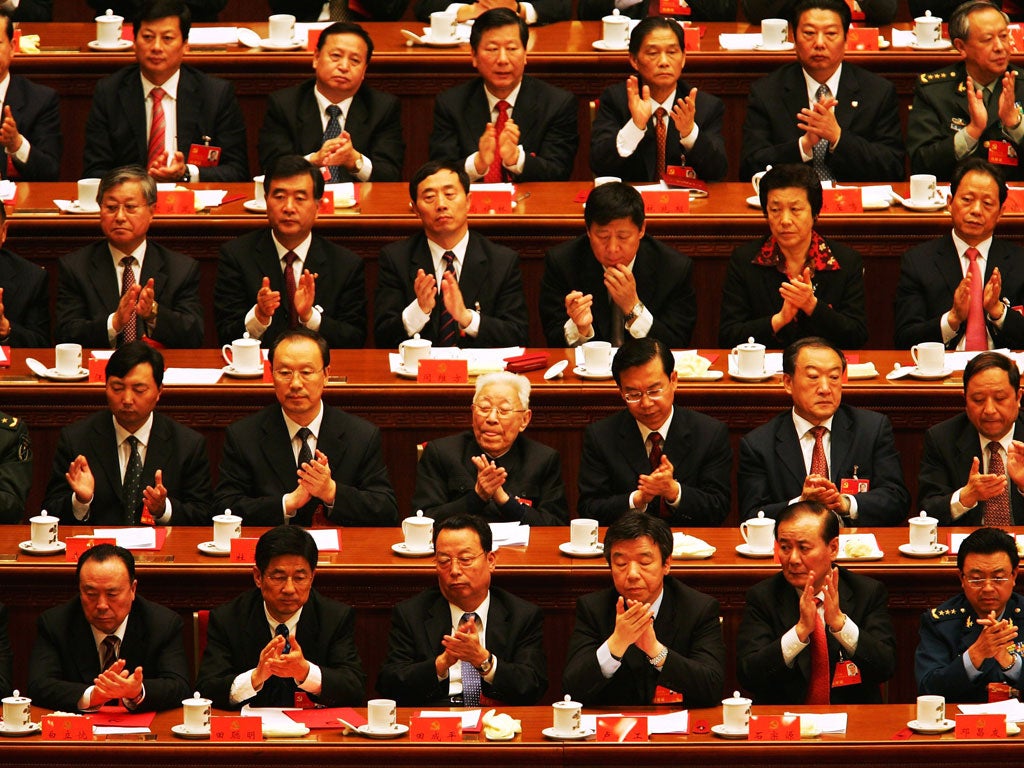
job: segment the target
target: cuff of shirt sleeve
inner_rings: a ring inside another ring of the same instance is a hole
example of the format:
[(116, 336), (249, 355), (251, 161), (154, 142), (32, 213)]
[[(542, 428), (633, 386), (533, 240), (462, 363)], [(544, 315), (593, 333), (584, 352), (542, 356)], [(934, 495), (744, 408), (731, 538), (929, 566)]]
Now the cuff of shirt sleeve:
[(841, 494), (849, 501), (849, 509), (847, 516), (852, 520), (856, 520), (858, 516), (858, 503), (855, 495), (845, 494)]
[(829, 628), (829, 633), (834, 637), (847, 652), (850, 657), (855, 654), (859, 637), (859, 627), (851, 617), (847, 614), (845, 623), (841, 630), (837, 632), (833, 632)]
[(363, 164), (360, 170), (356, 173), (354, 175), (356, 179), (362, 182), (368, 181), (372, 174), (373, 165), (371, 158), (367, 155), (363, 154)]
[(633, 338), (645, 338), (649, 333), (653, 325), (654, 318), (652, 313), (645, 305), (643, 310), (639, 316), (634, 319), (627, 329), (630, 334)]
[(607, 640), (597, 648), (596, 654), (598, 663), (603, 676), (607, 679), (611, 678), (619, 669), (621, 665), (621, 661), (616, 660), (612, 655), (608, 647)]
[(482, 680), (489, 684), (493, 684), (496, 673), (498, 662), (498, 658), (492, 654), (491, 657), (492, 666), (490, 670), (487, 674), (482, 676)]
[(799, 653), (809, 647), (810, 639), (806, 642), (801, 642), (794, 626), (787, 631), (781, 638), (781, 648), (784, 661), (788, 667), (792, 667), (795, 659)]
[(283, 523), (288, 524), (295, 517), (297, 510), (288, 512), (290, 511), (287, 508), (286, 498), (286, 494), (282, 496), (282, 501)]
[(14, 153), (13, 158), (20, 163), (25, 163), (28, 161), (31, 148), (30, 140), (22, 133), (22, 146)]
[(319, 695), (322, 690), (322, 672), (319, 666), (309, 661), (309, 670), (305, 680), (297, 686), (302, 690), (315, 695)]
[(970, 658), (969, 652), (965, 650), (962, 655), (962, 658), (965, 671), (969, 680), (972, 681), (976, 680), (982, 672), (976, 668)]
[(475, 152), (467, 157), (465, 165), (465, 169), (471, 181), (478, 181), (483, 178), (486, 174), (478, 173), (476, 169), (476, 160), (479, 153)]
[(688, 151), (692, 149), (699, 135), (699, 127), (695, 122), (692, 129), (687, 136), (680, 138), (680, 143), (684, 150)]
[(951, 516), (954, 521), (956, 520), (978, 505), (976, 504), (970, 507), (965, 506), (960, 500), (960, 495), (963, 489), (961, 488), (954, 492), (951, 498), (950, 507)]
[(244, 326), (250, 337), (256, 339), (261, 339), (270, 326), (262, 324), (256, 317), (256, 306), (254, 305), (246, 315), (244, 321)]
[(154, 521), (156, 525), (169, 525), (171, 522), (173, 511), (171, 498), (167, 498), (165, 501), (165, 511), (160, 517), (155, 519)]
[(415, 334), (420, 332), (430, 320), (430, 315), (422, 312), (417, 301), (413, 300), (402, 312), (403, 327), (410, 338)]
[(310, 319), (303, 325), (308, 329), (314, 331), (318, 331), (322, 322), (322, 316), (318, 308), (314, 307), (312, 310)]
[(474, 338), (478, 335), (481, 321), (480, 313), (474, 310), (469, 310), (472, 317), (469, 324), (465, 328), (461, 328), (461, 333), (467, 336)]
[(518, 145), (517, 152), (517, 158), (515, 164), (511, 166), (506, 165), (502, 166), (510, 173), (516, 175), (522, 174), (525, 164), (525, 158), (526, 156), (525, 151), (522, 145)]
[(134, 711), (141, 705), (145, 698), (145, 688), (143, 683), (138, 696), (132, 699), (122, 698), (121, 702), (126, 709), (130, 711)]
[(568, 319), (564, 325), (564, 334), (567, 346), (574, 347), (586, 341), (593, 339), (595, 334), (592, 326), (589, 336), (583, 336), (572, 319)]
[(116, 313), (111, 313), (108, 317), (106, 326), (108, 338), (111, 348), (116, 346), (117, 333), (114, 329), (114, 318)]
[(954, 152), (957, 160), (962, 159), (976, 148), (978, 141), (974, 139), (967, 133), (966, 128), (958, 130), (954, 136)]
[(813, 161), (813, 153), (807, 153), (804, 151), (802, 142), (798, 139), (797, 141), (798, 149), (801, 159), (804, 163)]
[(943, 314), (940, 320), (940, 328), (944, 345), (948, 343), (957, 333), (951, 326), (949, 322), (949, 311)]
[(71, 496), (72, 509), (74, 517), (79, 521), (84, 521), (88, 519), (91, 503), (80, 503), (77, 499), (73, 490)]
[(635, 152), (640, 142), (646, 134), (646, 129), (638, 128), (631, 118), (619, 131), (616, 138), (616, 148), (620, 157), (631, 157)]
[(252, 685), (252, 676), (255, 671), (255, 667), (238, 675), (233, 681), (229, 690), (229, 702), (234, 705), (239, 704), (256, 696), (258, 692)]
[(629, 499), (630, 510), (633, 510), (642, 512), (646, 511), (647, 505), (646, 503), (641, 504), (637, 503), (639, 496), (639, 491), (635, 491), (630, 494)]

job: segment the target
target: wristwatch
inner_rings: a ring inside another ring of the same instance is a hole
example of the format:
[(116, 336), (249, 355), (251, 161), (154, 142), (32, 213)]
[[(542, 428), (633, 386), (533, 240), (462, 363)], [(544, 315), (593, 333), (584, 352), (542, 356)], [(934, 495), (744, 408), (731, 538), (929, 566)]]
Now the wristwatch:
[(487, 658), (478, 668), (479, 672), (483, 675), (489, 674), (493, 666), (493, 654), (489, 654)]
[(638, 301), (632, 308), (629, 313), (624, 316), (624, 320), (627, 325), (637, 319), (643, 312), (645, 308), (642, 302)]
[(648, 657), (648, 660), (651, 665), (655, 667), (661, 667), (666, 661), (668, 653), (668, 647), (663, 645), (662, 651), (653, 657)]
[(364, 164), (364, 155), (360, 154), (355, 163), (354, 172), (358, 174), (362, 171)]

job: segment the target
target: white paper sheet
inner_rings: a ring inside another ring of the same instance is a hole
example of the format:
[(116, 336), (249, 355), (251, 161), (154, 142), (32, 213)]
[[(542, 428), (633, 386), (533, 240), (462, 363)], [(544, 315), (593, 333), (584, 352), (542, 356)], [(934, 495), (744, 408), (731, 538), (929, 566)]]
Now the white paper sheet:
[(474, 729), (478, 728), (482, 714), (482, 709), (475, 709), (458, 712), (454, 712), (447, 710), (422, 710), (419, 716), (428, 718), (445, 717), (451, 717), (457, 715), (461, 715), (463, 729)]
[(802, 724), (806, 722), (811, 722), (819, 729), (821, 733), (846, 733), (848, 714), (844, 712), (832, 713), (801, 713), (787, 712), (783, 714), (788, 716), (793, 715), (800, 716)]
[(164, 373), (163, 385), (212, 385), (217, 383), (222, 376), (222, 370), (217, 368), (188, 368), (172, 367), (166, 369)]
[(495, 523), (490, 524), (492, 532), (492, 551), (504, 546), (528, 546), (530, 535), (530, 526), (521, 524), (517, 522), (505, 522)]
[(683, 710), (659, 715), (647, 715), (648, 734), (654, 734), (658, 733), (667, 734), (673, 733), (675, 734), (688, 733), (688, 710)]
[(156, 539), (155, 528), (148, 527), (118, 528), (94, 528), (93, 538), (114, 538), (118, 546), (130, 549), (156, 549)]
[(964, 714), (1004, 714), (1009, 722), (1024, 722), (1024, 705), (1017, 698), (1002, 701), (973, 704), (962, 704), (958, 705), (960, 712)]
[(293, 710), (297, 708), (252, 707), (245, 705), (239, 713), (243, 716), (261, 717), (262, 723), (262, 729), (265, 737), (285, 738), (292, 735), (297, 736), (305, 735), (308, 727), (295, 721), (285, 714), (288, 709)]
[(187, 41), (190, 46), (211, 46), (232, 45), (238, 43), (238, 28), (233, 26), (226, 26), (222, 27), (191, 27)]
[(151, 729), (147, 727), (126, 727), (104, 726), (93, 726), (93, 735), (113, 735), (142, 734), (151, 733)]
[(330, 551), (339, 551), (340, 547), (339, 538), (337, 529), (307, 529), (307, 531), (313, 538), (318, 548), (321, 552)]

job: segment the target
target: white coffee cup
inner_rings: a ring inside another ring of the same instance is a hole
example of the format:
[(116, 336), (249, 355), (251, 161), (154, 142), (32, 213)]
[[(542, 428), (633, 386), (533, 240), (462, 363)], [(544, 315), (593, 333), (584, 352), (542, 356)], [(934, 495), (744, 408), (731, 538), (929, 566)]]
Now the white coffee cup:
[(34, 546), (39, 547), (49, 547), (56, 543), (58, 539), (58, 530), (59, 518), (53, 516), (43, 515), (30, 517), (31, 537), (31, 541)]
[(918, 45), (933, 45), (938, 43), (941, 38), (941, 28), (942, 18), (933, 16), (929, 10), (924, 16), (915, 17), (914, 22), (914, 33), (916, 41)]
[(262, 205), (265, 204), (265, 190), (264, 186), (265, 176), (263, 175), (253, 176), (254, 188), (254, 201), (258, 204)]
[(909, 518), (909, 543), (912, 550), (925, 551), (933, 550), (937, 543), (937, 530), (938, 520), (929, 516), (923, 510), (920, 515)]
[(762, 48), (782, 48), (788, 41), (788, 21), (784, 19), (772, 18), (767, 18), (762, 20), (761, 24), (762, 44)]
[(602, 17), (602, 34), (605, 45), (610, 48), (624, 48), (628, 47), (630, 34), (629, 19), (619, 13), (618, 9), (615, 9), (612, 14)]
[(402, 364), (407, 370), (417, 371), (420, 360), (430, 357), (432, 342), (428, 339), (421, 339), (417, 333), (413, 338), (405, 340), (399, 344), (399, 353), (402, 359)]
[(406, 548), (413, 551), (423, 552), (432, 549), (433, 528), (434, 520), (429, 517), (425, 517), (422, 510), (418, 510), (416, 515), (405, 518), (402, 522), (402, 527)]
[(239, 516), (234, 515), (227, 512), (226, 513), (214, 516), (212, 519), (213, 523), (213, 538), (214, 546), (222, 550), (230, 550), (230, 539), (240, 538), (243, 519)]
[(5, 727), (9, 729), (24, 729), (28, 727), (31, 721), (31, 699), (20, 695), (16, 688), (11, 695), (2, 699), (3, 711), (3, 722)]
[(222, 357), (236, 372), (249, 373), (262, 370), (262, 358), (260, 348), (260, 340), (249, 338), (241, 338), (233, 341), (230, 345), (226, 344), (222, 346)]
[(919, 372), (926, 375), (937, 375), (943, 373), (945, 366), (945, 348), (942, 342), (924, 342), (912, 346), (910, 352)]
[(563, 700), (554, 702), (552, 706), (553, 716), (553, 730), (560, 734), (577, 734), (581, 729), (581, 716), (582, 704), (571, 700), (570, 696), (566, 695)]
[(609, 372), (611, 365), (611, 354), (612, 346), (610, 342), (604, 341), (590, 341), (582, 344), (585, 370), (592, 373), (599, 374)]
[(112, 10), (108, 9), (104, 15), (95, 17), (96, 27), (96, 42), (103, 47), (113, 47), (117, 45), (121, 39), (124, 17), (113, 14)]
[(917, 697), (917, 721), (924, 725), (937, 725), (945, 720), (945, 700), (943, 696), (939, 695), (923, 695)]
[(600, 176), (595, 178), (593, 183), (595, 187), (610, 183), (616, 183), (622, 181), (621, 177), (609, 176)]
[(62, 343), (55, 346), (55, 369), (58, 374), (64, 376), (69, 376), (78, 375), (82, 365), (82, 345), (75, 343)]
[(268, 17), (268, 37), (271, 42), (281, 44), (287, 44), (292, 43), (295, 39), (295, 34), (296, 16), (289, 14), (275, 14)]
[(767, 165), (765, 169), (754, 174), (751, 178), (751, 182), (755, 195), (759, 195), (759, 187), (761, 181), (768, 171), (770, 171), (772, 167), (771, 165)]
[(937, 179), (935, 175), (927, 174), (915, 174), (910, 176), (910, 201), (914, 204), (924, 205), (934, 203), (937, 199)]
[(212, 699), (202, 698), (199, 692), (195, 692), (193, 697), (182, 700), (183, 716), (183, 725), (186, 731), (194, 733), (206, 732), (210, 731), (210, 721), (212, 705)]
[(760, 552), (768, 552), (774, 550), (774, 533), (775, 519), (764, 516), (764, 511), (759, 511), (757, 517), (745, 520), (739, 525), (741, 534), (748, 547), (752, 550)]
[(596, 519), (581, 518), (570, 521), (570, 543), (572, 547), (578, 550), (595, 550), (598, 544), (599, 524)]
[(734, 359), (729, 368), (742, 376), (751, 377), (763, 376), (765, 369), (765, 355), (766, 349), (765, 345), (757, 343), (750, 336), (747, 343), (739, 345), (730, 351), (730, 357)]
[(87, 178), (79, 179), (77, 183), (77, 203), (79, 210), (98, 212), (100, 207), (97, 199), (98, 191), (101, 179), (99, 178), (91, 177)]
[(367, 726), (370, 731), (381, 731), (394, 729), (397, 721), (396, 701), (389, 699), (372, 699), (367, 702)]
[(432, 40), (439, 42), (445, 42), (455, 40), (457, 36), (457, 16), (455, 12), (439, 11), (430, 14), (430, 36)]
[(726, 730), (738, 731), (748, 730), (752, 700), (741, 696), (738, 691), (734, 691), (733, 696), (722, 700), (722, 707), (723, 725)]

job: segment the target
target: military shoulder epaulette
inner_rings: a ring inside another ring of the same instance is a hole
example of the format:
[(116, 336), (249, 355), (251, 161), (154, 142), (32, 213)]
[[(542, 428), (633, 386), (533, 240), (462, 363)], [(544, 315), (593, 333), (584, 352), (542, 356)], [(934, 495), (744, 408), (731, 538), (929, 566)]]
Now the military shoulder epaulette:
[(0, 427), (4, 427), (8, 429), (13, 431), (18, 427), (19, 421), (18, 417), (8, 416), (0, 417)]
[(921, 84), (928, 84), (940, 82), (948, 82), (957, 76), (955, 71), (937, 71), (939, 72), (922, 73), (919, 78)]
[(946, 621), (952, 619), (958, 619), (963, 617), (966, 613), (966, 608), (962, 607), (960, 608), (947, 608), (943, 609), (939, 608), (933, 608), (929, 613), (934, 621)]

